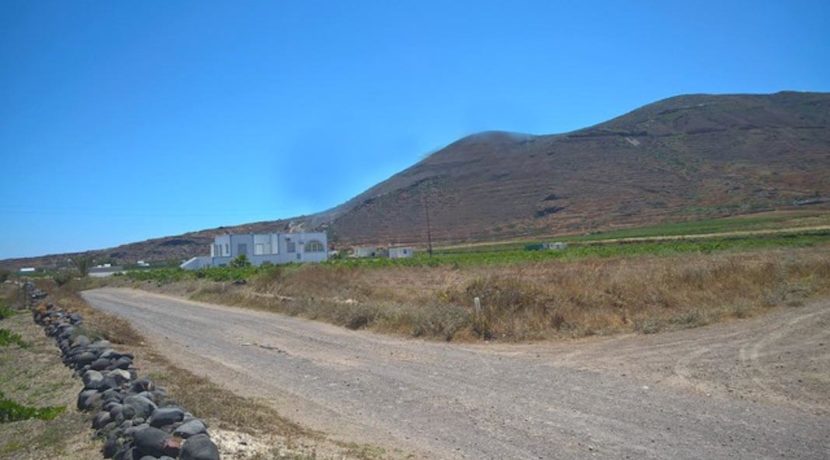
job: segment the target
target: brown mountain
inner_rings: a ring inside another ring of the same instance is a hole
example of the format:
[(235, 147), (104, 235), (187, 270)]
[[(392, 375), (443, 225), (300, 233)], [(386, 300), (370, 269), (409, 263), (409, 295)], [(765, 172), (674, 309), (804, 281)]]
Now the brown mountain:
[[(248, 232), (302, 228), (326, 228), (337, 245), (404, 243), (424, 244), (426, 237), (425, 215), (428, 208), (434, 240), (445, 242), (473, 241), (601, 229), (610, 227), (731, 215), (792, 206), (801, 200), (830, 198), (830, 93), (783, 92), (769, 95), (685, 95), (662, 100), (596, 126), (564, 134), (540, 136), (499, 132), (482, 133), (460, 139), (336, 208), (311, 216), (202, 231), (173, 237), (161, 238), (95, 252), (119, 262), (147, 259), (180, 259), (203, 253), (213, 235), (225, 232)], [(67, 258), (63, 255), (6, 261), (6, 265), (50, 264)]]

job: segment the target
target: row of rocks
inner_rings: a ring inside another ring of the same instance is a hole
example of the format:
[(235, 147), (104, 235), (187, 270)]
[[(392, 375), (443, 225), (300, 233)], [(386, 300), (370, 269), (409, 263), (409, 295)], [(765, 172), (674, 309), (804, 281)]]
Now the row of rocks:
[[(151, 460), (155, 459), (216, 460), (220, 458), (218, 449), (207, 434), (207, 425), (171, 401), (164, 390), (156, 387), (151, 380), (139, 377), (133, 363), (133, 354), (115, 351), (107, 340), (93, 340), (82, 334), (82, 318), (80, 314), (68, 312), (52, 304), (42, 304), (32, 309), (35, 322), (43, 327), (47, 335), (54, 338), (61, 351), (64, 363), (82, 378), (84, 386), (77, 399), (77, 409), (93, 412), (92, 426), (104, 441), (102, 452), (104, 457), (119, 460)], [(31, 302), (45, 298), (45, 293), (30, 283), (23, 285)]]

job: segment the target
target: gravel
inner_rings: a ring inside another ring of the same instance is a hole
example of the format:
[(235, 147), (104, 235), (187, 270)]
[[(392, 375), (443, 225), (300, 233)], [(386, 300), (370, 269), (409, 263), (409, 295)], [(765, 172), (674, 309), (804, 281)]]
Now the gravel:
[(177, 365), (199, 373), (243, 395), (264, 398), (297, 421), (343, 439), (377, 444), (428, 458), (522, 458), (827, 458), (830, 447), (830, 390), (825, 383), (830, 373), (830, 347), (817, 345), (830, 342), (830, 302), (779, 310), (759, 318), (670, 333), (531, 344), (451, 344), (394, 338), (265, 312), (212, 305), (127, 289), (99, 289), (82, 294), (93, 307), (127, 318)]

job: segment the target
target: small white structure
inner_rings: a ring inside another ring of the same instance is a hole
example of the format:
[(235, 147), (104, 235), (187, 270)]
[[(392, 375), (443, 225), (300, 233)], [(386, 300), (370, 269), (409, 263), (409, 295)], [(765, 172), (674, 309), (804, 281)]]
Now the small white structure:
[(388, 251), (389, 257), (390, 259), (405, 258), (411, 258), (414, 254), (414, 249), (411, 247), (390, 247)]
[(149, 267), (150, 264), (143, 260), (138, 260), (136, 264), (140, 267)]
[(380, 257), (381, 253), (377, 247), (363, 246), (361, 247), (354, 247), (352, 252), (352, 256), (358, 258), (363, 258)]
[(21, 273), (32, 273), (36, 271), (37, 270), (33, 267), (23, 267), (25, 268), (20, 268), (19, 271)]
[(119, 266), (113, 266), (110, 264), (103, 264), (89, 269), (88, 274), (91, 277), (99, 278), (108, 277), (113, 275), (117, 273), (123, 273), (123, 268)]
[(564, 242), (547, 242), (542, 244), (544, 249), (555, 250), (562, 250), (567, 249), (568, 245)]

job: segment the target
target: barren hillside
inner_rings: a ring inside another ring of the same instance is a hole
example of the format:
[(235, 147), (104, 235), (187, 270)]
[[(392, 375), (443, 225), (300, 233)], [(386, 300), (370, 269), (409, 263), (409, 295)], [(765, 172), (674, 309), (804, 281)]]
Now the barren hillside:
[[(580, 232), (620, 226), (740, 214), (830, 199), (830, 94), (785, 92), (768, 95), (684, 95), (656, 102), (604, 123), (571, 133), (537, 136), (493, 131), (466, 137), (451, 144), (336, 208), (311, 216), (202, 231), (130, 244), (95, 253), (121, 263), (144, 259), (181, 259), (204, 252), (212, 235), (225, 232), (284, 230), (297, 225), (307, 228), (327, 228), (334, 243), (342, 246), (358, 243), (423, 243), (426, 239), (425, 210), (429, 209), (434, 240), (448, 242), (474, 241), (563, 232)], [(47, 257), (4, 261), (7, 266), (52, 264), (66, 259), (67, 254)]]

